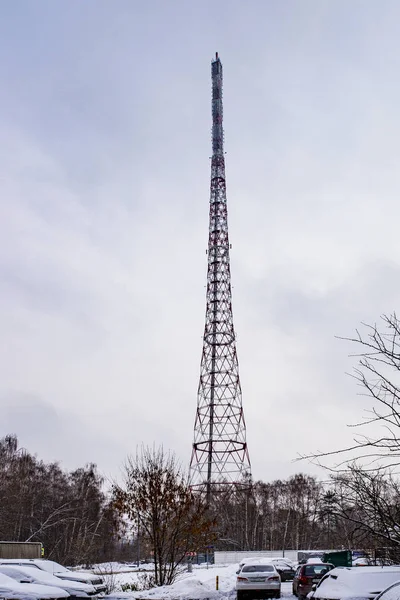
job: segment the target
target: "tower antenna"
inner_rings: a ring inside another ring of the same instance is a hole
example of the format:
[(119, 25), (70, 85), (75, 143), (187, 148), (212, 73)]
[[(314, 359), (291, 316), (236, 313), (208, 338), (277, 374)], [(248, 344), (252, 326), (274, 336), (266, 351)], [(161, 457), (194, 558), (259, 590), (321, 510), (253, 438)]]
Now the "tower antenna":
[(229, 486), (247, 486), (250, 473), (250, 462), (246, 440), (246, 429), (242, 405), (242, 396), (236, 348), (236, 339), (233, 322), (230, 265), (224, 150), (222, 87), (223, 77), (222, 64), (217, 53), (211, 64), (212, 86), (212, 146), (209, 225), (206, 312), (194, 434), (194, 439), (190, 467), (190, 477), (192, 489), (205, 492), (208, 505), (213, 491), (220, 491)]

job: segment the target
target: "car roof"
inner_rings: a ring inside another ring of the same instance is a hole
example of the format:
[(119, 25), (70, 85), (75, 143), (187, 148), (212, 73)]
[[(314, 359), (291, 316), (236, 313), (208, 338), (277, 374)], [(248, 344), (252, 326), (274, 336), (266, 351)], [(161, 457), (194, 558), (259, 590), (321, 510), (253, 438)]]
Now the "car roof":
[(269, 566), (274, 568), (275, 570), (275, 566), (273, 563), (266, 561), (259, 561), (261, 562), (253, 563), (247, 563), (243, 565), (242, 569), (246, 567), (258, 567)]
[(28, 564), (28, 563), (33, 566), (37, 565), (36, 564), (33, 559), (25, 559), (21, 558), (19, 559), (0, 559), (0, 564), (18, 565), (23, 563), (24, 564)]
[(244, 563), (248, 563), (255, 562), (255, 563), (266, 560), (269, 560), (261, 556), (259, 557), (245, 557), (239, 562)]
[(294, 562), (289, 559), (284, 557), (272, 557), (268, 559), (270, 560), (273, 561), (292, 562)]
[(331, 576), (333, 574), (343, 577), (347, 577), (351, 578), (353, 577), (364, 576), (369, 573), (392, 573), (390, 572), (400, 573), (400, 565), (395, 566), (366, 566), (361, 568), (359, 567), (337, 567), (330, 572)]
[(316, 562), (314, 563), (312, 562), (308, 562), (300, 566), (303, 568), (309, 567), (312, 566), (316, 566), (321, 567), (328, 566), (333, 567), (335, 566), (331, 563)]

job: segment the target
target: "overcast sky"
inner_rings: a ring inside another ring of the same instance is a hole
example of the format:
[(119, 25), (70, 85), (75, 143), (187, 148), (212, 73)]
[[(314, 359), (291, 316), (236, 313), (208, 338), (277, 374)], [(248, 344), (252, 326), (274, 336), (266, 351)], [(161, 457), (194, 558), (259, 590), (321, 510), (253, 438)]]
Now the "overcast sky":
[(47, 460), (59, 460), (69, 469), (93, 460), (108, 477), (116, 476), (126, 456), (140, 444), (163, 444), (187, 464), (190, 459), (204, 322), (211, 138), (210, 61), (217, 50), (224, 66), (224, 118), (234, 315), (249, 448), (254, 477), (270, 480), (300, 471), (318, 473), (316, 466), (291, 462), (298, 454), (341, 447), (353, 438), (347, 424), (360, 420), (365, 400), (357, 395), (356, 383), (345, 374), (355, 363), (348, 344), (334, 337), (351, 335), (361, 321), (375, 322), (381, 314), (398, 309), (400, 296), (400, 178), (398, 165), (400, 152), (400, 3), (396, 0), (221, 0), (217, 2), (109, 0), (2, 0), (0, 10), (0, 435), (15, 432), (23, 446)]

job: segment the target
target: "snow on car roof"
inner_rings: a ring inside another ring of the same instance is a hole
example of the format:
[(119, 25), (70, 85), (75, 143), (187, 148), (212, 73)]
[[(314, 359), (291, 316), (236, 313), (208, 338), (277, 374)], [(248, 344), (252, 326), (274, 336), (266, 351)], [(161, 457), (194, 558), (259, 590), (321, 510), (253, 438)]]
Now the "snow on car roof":
[(398, 566), (367, 566), (362, 568), (350, 567), (337, 567), (330, 572), (336, 574), (340, 572), (342, 577), (349, 577), (366, 576), (362, 574), (382, 573), (383, 572), (387, 573), (391, 572), (400, 573), (400, 565)]
[(273, 561), (277, 561), (290, 562), (294, 562), (284, 557), (271, 557), (267, 560)]
[(242, 567), (247, 564), (257, 564), (261, 563), (266, 564), (273, 564), (270, 558), (267, 558), (260, 557), (256, 558), (249, 558), (247, 559), (245, 558), (240, 561), (239, 566)]
[(320, 557), (312, 557), (308, 559), (307, 558), (306, 564), (324, 564)]

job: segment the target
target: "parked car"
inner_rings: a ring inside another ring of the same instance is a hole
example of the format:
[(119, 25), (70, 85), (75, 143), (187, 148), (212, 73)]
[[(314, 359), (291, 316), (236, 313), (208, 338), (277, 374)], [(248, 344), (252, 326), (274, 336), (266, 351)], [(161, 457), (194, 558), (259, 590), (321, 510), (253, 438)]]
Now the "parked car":
[(263, 563), (245, 564), (237, 573), (237, 581), (236, 586), (237, 600), (243, 600), (246, 598), (280, 598), (281, 594), (281, 579), (275, 567), (272, 563)]
[(352, 561), (352, 566), (368, 566), (371, 564), (368, 558), (366, 557), (360, 557), (353, 560)]
[[(312, 592), (309, 597), (315, 600), (347, 600), (351, 598), (353, 600), (371, 600), (392, 584), (400, 581), (400, 567), (384, 567), (366, 566), (362, 568), (356, 567), (338, 567), (332, 570), (323, 578)], [(388, 596), (386, 600), (398, 600), (400, 596)]]
[(352, 566), (368, 566), (373, 564), (370, 560), (368, 554), (363, 550), (354, 550), (351, 552), (352, 556)]
[(400, 596), (400, 581), (397, 582), (391, 585), (384, 590), (377, 596), (375, 600), (399, 600)]
[(306, 564), (309, 559), (319, 559), (322, 561), (323, 556), (325, 552), (326, 551), (317, 550), (311, 551), (313, 550), (309, 550), (307, 551), (298, 551), (297, 556), (299, 565), (300, 564)]
[(279, 574), (282, 582), (285, 581), (293, 580), (296, 571), (292, 562), (287, 559), (283, 557), (273, 558), (269, 559), (275, 567)]
[(239, 568), (241, 568), (246, 564), (255, 564), (264, 562), (264, 563), (269, 561), (264, 557), (244, 557), (239, 564)]
[(71, 596), (71, 600), (77, 598), (96, 598), (96, 592), (93, 586), (73, 581), (62, 580), (46, 572), (31, 566), (28, 567), (16, 565), (8, 565), (0, 564), (0, 572), (12, 578), (20, 583), (38, 584), (44, 586), (49, 586), (64, 590)]
[(80, 571), (73, 571), (56, 562), (43, 559), (0, 559), (0, 564), (13, 564), (23, 566), (31, 566), (47, 572), (61, 579), (79, 582), (91, 585), (95, 588), (97, 594), (104, 594), (106, 590), (106, 586), (102, 577), (94, 574)]
[(312, 589), (313, 585), (319, 582), (330, 570), (335, 569), (333, 564), (319, 562), (313, 563), (307, 563), (298, 567), (293, 580), (292, 589), (293, 594), (301, 600), (305, 598)]
[(63, 590), (49, 586), (36, 585), (32, 584), (20, 583), (4, 574), (0, 573), (0, 597), (6, 600), (63, 600), (69, 597), (69, 594)]

